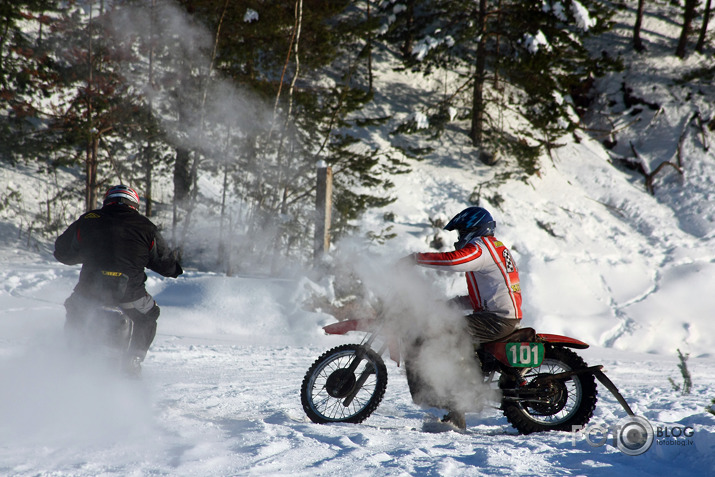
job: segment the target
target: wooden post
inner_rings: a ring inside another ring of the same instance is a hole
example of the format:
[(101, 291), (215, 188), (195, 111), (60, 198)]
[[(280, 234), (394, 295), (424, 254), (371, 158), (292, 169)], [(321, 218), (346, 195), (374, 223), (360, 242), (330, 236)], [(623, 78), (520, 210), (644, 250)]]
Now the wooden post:
[(315, 233), (314, 238), (314, 266), (317, 267), (323, 256), (329, 250), (330, 244), (330, 232), (331, 220), (332, 198), (332, 169), (325, 161), (319, 160), (316, 165), (317, 169), (316, 200)]

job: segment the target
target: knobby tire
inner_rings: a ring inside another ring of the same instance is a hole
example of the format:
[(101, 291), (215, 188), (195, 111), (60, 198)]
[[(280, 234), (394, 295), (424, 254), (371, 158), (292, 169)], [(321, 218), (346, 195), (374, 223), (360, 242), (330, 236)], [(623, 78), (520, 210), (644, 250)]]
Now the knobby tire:
[[(387, 371), (383, 360), (376, 352), (361, 345), (345, 344), (334, 348), (324, 353), (314, 362), (305, 375), (301, 388), (301, 399), (304, 411), (312, 421), (319, 424), (334, 422), (360, 423), (372, 414), (383, 398), (387, 384)], [(349, 368), (358, 355), (362, 358), (354, 372), (350, 373)], [(365, 371), (367, 379), (359, 389), (355, 389)], [(344, 406), (347, 397), (355, 393), (354, 397), (348, 406)]]
[[(546, 405), (524, 402), (515, 402), (503, 401), (502, 406), (503, 412), (509, 422), (522, 434), (555, 430), (572, 432), (575, 426), (583, 426), (589, 421), (593, 414), (597, 400), (597, 391), (593, 374), (585, 373), (572, 376), (566, 380), (560, 380), (559, 385), (563, 391), (563, 398), (552, 405)], [(559, 347), (547, 346), (544, 361), (540, 367), (530, 369), (524, 376), (527, 387), (538, 374), (556, 374), (562, 372), (581, 369), (588, 367), (583, 359), (571, 350)]]

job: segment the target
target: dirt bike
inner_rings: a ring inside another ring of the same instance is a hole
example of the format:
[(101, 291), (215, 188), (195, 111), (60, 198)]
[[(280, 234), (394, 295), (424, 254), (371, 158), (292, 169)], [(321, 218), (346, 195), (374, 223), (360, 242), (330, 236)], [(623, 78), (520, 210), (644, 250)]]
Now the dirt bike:
[[(576, 339), (560, 335), (536, 333), (533, 328), (522, 328), (499, 340), (475, 345), (474, 358), (478, 360), (485, 382), (497, 385), (501, 395), (500, 408), (510, 423), (522, 434), (552, 430), (571, 431), (586, 424), (593, 415), (597, 400), (596, 378), (610, 391), (630, 416), (635, 415), (615, 386), (602, 371), (602, 366), (588, 366), (581, 357), (572, 350), (588, 348), (588, 344)], [(399, 365), (401, 360), (399, 339), (381, 336), (385, 328), (385, 319), (349, 319), (322, 327), (327, 334), (342, 335), (352, 331), (367, 332), (361, 344), (345, 344), (331, 349), (320, 356), (307, 371), (301, 386), (301, 399), (303, 408), (309, 418), (316, 423), (345, 422), (360, 423), (375, 411), (383, 398), (388, 380), (387, 369), (381, 355), (389, 350), (390, 357)]]
[(96, 304), (88, 309), (82, 319), (66, 330), (69, 345), (71, 349), (84, 353), (89, 353), (96, 357), (101, 357), (120, 363), (129, 350), (134, 332), (134, 322), (120, 307), (100, 305)]

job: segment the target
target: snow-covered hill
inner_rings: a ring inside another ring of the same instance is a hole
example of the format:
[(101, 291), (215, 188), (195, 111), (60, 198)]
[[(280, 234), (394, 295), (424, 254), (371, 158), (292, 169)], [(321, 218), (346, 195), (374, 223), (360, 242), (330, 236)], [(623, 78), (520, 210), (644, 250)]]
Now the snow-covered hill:
[[(51, 258), (51, 243), (28, 236), (28, 219), (54, 182), (28, 168), (0, 165), (4, 199), (11, 190), (20, 192), (25, 201), (0, 210), (0, 437), (0, 474), (5, 475), (456, 475), (708, 475), (715, 471), (715, 417), (705, 411), (715, 396), (715, 325), (713, 321), (715, 273), (715, 160), (706, 145), (708, 133), (689, 122), (695, 110), (705, 118), (713, 117), (711, 84), (674, 86), (673, 78), (708, 65), (709, 58), (692, 53), (683, 63), (671, 55), (679, 30), (665, 1), (647, 15), (643, 35), (653, 54), (643, 58), (627, 52), (632, 17), (624, 13), (610, 41), (631, 67), (596, 84), (603, 93), (600, 113), (588, 119), (592, 129), (615, 126), (617, 144), (609, 151), (593, 137), (563, 138), (566, 145), (542, 160), (541, 175), (489, 188), (496, 169), (473, 163), (462, 144), (449, 135), (410, 174), (395, 177), (398, 201), (363, 217), (362, 232), (392, 226), (399, 238), (369, 246), (351, 241), (335, 245), (336, 264), (352, 263), (379, 273), (362, 277), (367, 289), (389, 286), (393, 261), (409, 252), (427, 250), (436, 235), (450, 245), (454, 236), (430, 225), (430, 220), (447, 219), (461, 210), (482, 184), (481, 205), (490, 208), (498, 222), (498, 236), (511, 247), (521, 272), (526, 324), (540, 331), (574, 336), (594, 345), (582, 354), (589, 364), (602, 364), (636, 413), (647, 418), (655, 428), (693, 432), (690, 437), (661, 437), (645, 455), (629, 457), (612, 446), (590, 447), (583, 434), (556, 433), (518, 436), (496, 409), (468, 416), (468, 433), (422, 433), (422, 422), (441, 415), (438, 409), (421, 410), (411, 402), (403, 370), (388, 362), (390, 380), (384, 402), (364, 424), (322, 426), (311, 423), (301, 409), (299, 391), (304, 372), (323, 350), (361, 337), (336, 338), (323, 335), (320, 327), (334, 318), (303, 306), (310, 296), (333, 297), (332, 277), (308, 272), (279, 280), (189, 272), (175, 281), (150, 275), (149, 289), (162, 307), (159, 333), (145, 363), (143, 381), (131, 383), (110, 374), (98, 363), (78, 362), (66, 354), (62, 343), (63, 303), (77, 280), (78, 268), (60, 265)], [(635, 148), (647, 172), (664, 160), (676, 160), (680, 143), (683, 176), (668, 167), (656, 176), (654, 196), (646, 192), (642, 175), (611, 164), (616, 157), (632, 157)], [(591, 425), (613, 426), (626, 414), (607, 390), (599, 387), (599, 402)], [(464, 292), (463, 277), (419, 271), (434, 286), (434, 300)], [(682, 384), (677, 349), (690, 355), (687, 364), (693, 383), (692, 394), (683, 397), (672, 384)], [(660, 109), (626, 107), (620, 87), (624, 81), (637, 96), (659, 103)], [(420, 81), (387, 73), (375, 81)], [(61, 172), (56, 181), (73, 180), (70, 174)]]

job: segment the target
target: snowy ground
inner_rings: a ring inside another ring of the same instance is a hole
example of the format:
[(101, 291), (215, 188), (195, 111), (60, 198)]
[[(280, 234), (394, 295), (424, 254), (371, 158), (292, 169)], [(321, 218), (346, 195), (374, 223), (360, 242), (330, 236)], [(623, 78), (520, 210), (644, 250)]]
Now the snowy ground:
[[(62, 343), (63, 303), (77, 280), (78, 268), (59, 265), (50, 255), (51, 243), (27, 237), (28, 221), (56, 183), (27, 166), (0, 166), (1, 199), (17, 190), (25, 202), (0, 209), (0, 459), (0, 475), (106, 476), (159, 475), (481, 475), (698, 476), (715, 474), (715, 416), (705, 411), (715, 396), (715, 294), (715, 162), (709, 133), (687, 122), (697, 108), (704, 118), (712, 118), (712, 84), (674, 87), (671, 78), (711, 64), (711, 58), (693, 53), (682, 63), (671, 55), (680, 30), (667, 1), (649, 5), (659, 13), (647, 15), (643, 34), (652, 54), (648, 56), (624, 55), (628, 70), (599, 81), (603, 107), (590, 126), (616, 129), (618, 144), (608, 152), (597, 139), (563, 140), (566, 145), (543, 159), (540, 176), (494, 186), (496, 170), (476, 163), (464, 136), (445, 134), (431, 156), (415, 164), (412, 174), (395, 177), (397, 202), (362, 218), (362, 232), (392, 227), (399, 238), (364, 250), (337, 243), (332, 254), (355, 264), (387, 267), (406, 252), (426, 251), (435, 237), (442, 238), (447, 249), (455, 237), (429, 224), (460, 212), (477, 190), (498, 222), (497, 236), (509, 246), (520, 268), (526, 324), (542, 332), (567, 334), (593, 345), (581, 353), (589, 364), (602, 364), (636, 413), (648, 419), (655, 430), (691, 433), (689, 437), (658, 437), (649, 452), (632, 458), (611, 445), (590, 447), (584, 434), (556, 433), (518, 436), (496, 409), (467, 416), (468, 433), (426, 434), (421, 425), (439, 416), (441, 411), (420, 409), (411, 402), (403, 370), (388, 360), (389, 385), (378, 410), (361, 425), (316, 425), (307, 420), (300, 403), (299, 388), (307, 368), (323, 352), (347, 340), (323, 335), (320, 327), (334, 319), (327, 314), (305, 311), (300, 307), (311, 290), (330, 298), (329, 277), (283, 279), (231, 278), (192, 271), (173, 281), (150, 275), (149, 289), (162, 307), (158, 335), (144, 365), (142, 381), (122, 380), (95, 362), (79, 362), (66, 354)], [(644, 191), (643, 176), (612, 165), (614, 156), (631, 157), (633, 144), (648, 171), (675, 157), (682, 137), (683, 176), (668, 168), (657, 176), (655, 196)], [(599, 401), (591, 425), (610, 428), (626, 415), (620, 405), (599, 385)], [(464, 293), (464, 278), (423, 271), (441, 298)], [(632, 14), (619, 15), (620, 29), (607, 39), (610, 50), (628, 52)], [(635, 94), (662, 105), (661, 111), (624, 107), (620, 83), (631, 85)], [(683, 397), (669, 380), (682, 386), (676, 349), (687, 354), (694, 389)], [(375, 98), (397, 117), (419, 111), (420, 104), (389, 104), (389, 98)], [(421, 78), (405, 78), (386, 70), (375, 81), (425, 83)], [(59, 183), (74, 179), (60, 170)]]
[[(619, 452), (610, 441), (603, 447), (590, 447), (583, 434), (555, 433), (518, 436), (496, 409), (468, 415), (468, 433), (449, 432), (438, 434), (422, 432), (422, 424), (439, 416), (438, 409), (423, 410), (412, 404), (403, 371), (388, 361), (389, 384), (381, 407), (362, 424), (317, 425), (309, 422), (300, 405), (299, 389), (305, 371), (319, 354), (346, 339), (324, 336), (318, 326), (330, 319), (324, 315), (300, 311), (292, 303), (302, 294), (305, 282), (230, 278), (192, 273), (175, 281), (150, 276), (150, 288), (162, 305), (159, 333), (145, 363), (142, 381), (125, 380), (109, 372), (99, 363), (77, 363), (62, 348), (62, 301), (72, 288), (78, 270), (42, 261), (20, 264), (11, 259), (0, 265), (0, 376), (0, 475), (126, 476), (131, 475), (427, 475), (633, 475), (706, 475), (715, 469), (715, 418), (704, 411), (715, 394), (715, 357), (691, 357), (687, 363), (693, 379), (693, 393), (684, 397), (674, 390), (668, 378), (682, 384), (675, 356), (635, 353), (597, 347), (581, 352), (589, 364), (602, 363), (637, 415), (645, 416), (654, 428), (693, 429), (692, 437), (658, 438), (647, 453), (634, 457)], [(600, 399), (591, 425), (609, 427), (625, 417), (625, 412), (609, 393), (599, 385)]]

